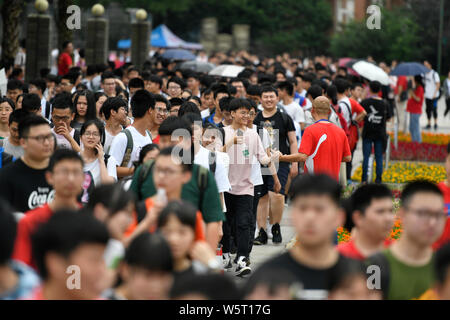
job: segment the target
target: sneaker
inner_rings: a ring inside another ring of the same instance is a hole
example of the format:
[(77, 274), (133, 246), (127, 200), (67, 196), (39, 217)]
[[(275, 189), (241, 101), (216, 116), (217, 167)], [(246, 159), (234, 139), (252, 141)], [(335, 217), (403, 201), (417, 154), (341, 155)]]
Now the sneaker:
[(223, 264), (224, 268), (226, 271), (230, 271), (230, 268), (231, 270), (233, 266), (232, 263), (231, 258), (229, 254), (224, 254), (223, 259)]
[(246, 265), (246, 257), (242, 256), (238, 258), (237, 266), (235, 272), (236, 276), (242, 277), (251, 273), (251, 268)]
[(437, 126), (438, 127), (436, 123), (434, 126), (434, 130), (437, 130)]
[(424, 128), (427, 130), (431, 129), (431, 125), (429, 124)]
[(249, 267), (251, 263), (250, 260), (250, 258), (248, 257), (246, 257), (245, 262), (246, 262), (246, 266)]
[(255, 244), (253, 245), (263, 245), (267, 244), (268, 238), (267, 234), (263, 228), (260, 228), (259, 234), (258, 237), (255, 238), (253, 243)]
[(272, 242), (278, 244), (282, 242), (282, 238), (281, 234), (280, 225), (277, 223), (272, 226), (272, 231), (273, 237)]

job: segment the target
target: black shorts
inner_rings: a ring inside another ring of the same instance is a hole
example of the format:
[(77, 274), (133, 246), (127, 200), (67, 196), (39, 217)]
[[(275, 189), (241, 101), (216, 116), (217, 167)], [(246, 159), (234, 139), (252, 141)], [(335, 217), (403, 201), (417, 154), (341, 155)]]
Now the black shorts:
[[(283, 162), (279, 162), (279, 167), (277, 173), (278, 178), (280, 182), (281, 186), (280, 194), (284, 195), (285, 193), (285, 187), (289, 176), (290, 168), (290, 163)], [(263, 175), (263, 180), (264, 184), (262, 185), (261, 192), (261, 197), (265, 196), (269, 191), (273, 192), (274, 182), (273, 177), (270, 175)]]

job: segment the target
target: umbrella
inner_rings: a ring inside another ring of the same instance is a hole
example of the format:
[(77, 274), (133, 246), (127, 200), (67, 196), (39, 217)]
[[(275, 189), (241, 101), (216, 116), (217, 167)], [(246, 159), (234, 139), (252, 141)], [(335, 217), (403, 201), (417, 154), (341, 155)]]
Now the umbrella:
[(209, 72), (213, 69), (214, 69), (215, 65), (211, 63), (203, 62), (193, 60), (195, 61), (190, 61), (184, 62), (180, 64), (180, 69), (185, 70), (192, 70), (196, 72), (208, 73)]
[(423, 64), (415, 62), (409, 62), (405, 63), (400, 63), (395, 69), (391, 71), (390, 75), (401, 76), (412, 76), (429, 73), (427, 72), (431, 71), (423, 65)]
[(356, 61), (355, 59), (347, 57), (348, 58), (340, 58), (338, 62), (338, 66), (341, 67), (345, 67), (347, 68), (349, 73), (355, 76), (359, 76), (359, 74), (354, 71), (354, 70), (350, 68), (352, 67), (348, 67), (349, 62), (350, 64)]
[(191, 52), (187, 50), (181, 49), (169, 49), (162, 54), (162, 57), (166, 59), (177, 60), (195, 60), (196, 58), (196, 56)]
[(389, 77), (387, 73), (382, 69), (376, 65), (372, 63), (362, 60), (354, 62), (351, 66), (351, 68), (357, 72), (358, 74), (367, 79), (371, 81), (378, 81), (383, 85), (389, 85), (390, 83)]
[(224, 64), (226, 65), (221, 65), (214, 68), (214, 69), (209, 72), (209, 75), (212, 75), (226, 77), (237, 77), (239, 73), (243, 71), (246, 68), (242, 66), (230, 65), (228, 65)]
[(1, 96), (6, 96), (7, 88), (7, 83), (8, 81), (6, 75), (5, 70), (3, 67), (0, 71), (0, 91)]

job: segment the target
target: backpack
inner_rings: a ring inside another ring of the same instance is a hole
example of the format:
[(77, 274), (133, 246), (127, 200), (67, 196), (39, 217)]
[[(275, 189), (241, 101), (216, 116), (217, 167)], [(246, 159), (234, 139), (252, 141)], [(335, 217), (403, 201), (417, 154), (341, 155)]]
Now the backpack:
[(50, 112), (51, 106), (49, 102), (47, 100), (46, 102), (45, 117), (47, 120), (51, 120), (49, 119), (50, 117)]
[(350, 125), (348, 125), (346, 120), (343, 115), (342, 111), (339, 106), (339, 112), (337, 112), (341, 125), (347, 135), (350, 148), (352, 152), (356, 147), (359, 137), (359, 133), (357, 123), (352, 118), (352, 112), (351, 108), (346, 102), (342, 101), (341, 102), (346, 105), (348, 111), (351, 119)]
[[(121, 132), (125, 133), (127, 139), (127, 143), (124, 156), (121, 164), (120, 167), (127, 167), (129, 163), (131, 158), (131, 154), (133, 149), (133, 140), (132, 135), (129, 129), (126, 128)], [(149, 130), (146, 130), (146, 132), (151, 138), (151, 132), (150, 134)]]

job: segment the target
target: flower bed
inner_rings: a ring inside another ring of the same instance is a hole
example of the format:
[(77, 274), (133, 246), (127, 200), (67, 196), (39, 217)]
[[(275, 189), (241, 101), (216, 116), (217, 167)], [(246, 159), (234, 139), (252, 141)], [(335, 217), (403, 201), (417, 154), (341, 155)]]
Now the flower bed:
[[(440, 182), (446, 179), (446, 175), (445, 168), (440, 165), (434, 165), (423, 163), (398, 162), (390, 164), (388, 170), (383, 172), (382, 181), (385, 183), (393, 183), (400, 184), (419, 179), (426, 179), (432, 181), (436, 183)], [(352, 180), (361, 181), (362, 173), (362, 166), (360, 166), (355, 172), (353, 176), (352, 175)], [(374, 172), (375, 170), (375, 164), (374, 166)]]
[[(402, 232), (401, 222), (400, 220), (396, 220), (390, 234), (388, 238), (390, 240), (398, 240)], [(350, 233), (345, 228), (341, 227), (340, 226), (337, 230), (338, 238), (338, 243), (344, 243), (349, 241), (350, 239)]]
[[(445, 145), (445, 146), (450, 143), (450, 135), (446, 134), (438, 134), (426, 132), (422, 132), (422, 143), (434, 144), (439, 145)], [(402, 133), (404, 132), (399, 132), (398, 137), (398, 141), (401, 142), (411, 142), (411, 138), (410, 134)], [(394, 133), (390, 132), (389, 133), (393, 142), (394, 137)]]
[(391, 142), (391, 160), (414, 160), (425, 161), (444, 162), (447, 155), (447, 146), (443, 145), (427, 143), (407, 142), (400, 142), (399, 140), (397, 148), (395, 148), (393, 142)]

